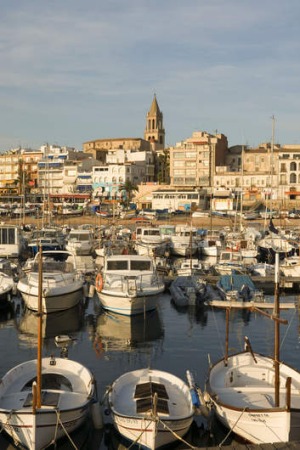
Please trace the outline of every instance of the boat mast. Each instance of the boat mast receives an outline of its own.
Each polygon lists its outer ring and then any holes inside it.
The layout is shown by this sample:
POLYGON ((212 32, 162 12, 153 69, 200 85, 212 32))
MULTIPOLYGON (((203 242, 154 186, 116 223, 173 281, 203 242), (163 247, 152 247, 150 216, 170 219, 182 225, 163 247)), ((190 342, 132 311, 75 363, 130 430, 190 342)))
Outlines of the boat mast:
POLYGON ((42 373, 42 247, 40 244, 39 251, 39 261, 38 284, 38 331, 37 354, 37 396, 36 407, 41 409, 41 389, 42 381, 41 383, 42 373))
POLYGON ((242 223, 243 205, 243 181, 244 175, 243 168, 244 150, 244 146, 242 146, 241 157, 241 183, 240 200, 240 231, 242 231, 242 223))
POLYGON ((280 321, 275 319, 279 319, 280 310, 279 299, 279 254, 280 253, 276 252, 275 257, 275 281, 274 304, 274 337, 274 360, 275 368, 274 366, 275 372, 275 407, 279 407, 279 398, 280 376, 279 370, 280 368, 280 363, 279 359, 280 357, 279 353, 280 351, 280 321))

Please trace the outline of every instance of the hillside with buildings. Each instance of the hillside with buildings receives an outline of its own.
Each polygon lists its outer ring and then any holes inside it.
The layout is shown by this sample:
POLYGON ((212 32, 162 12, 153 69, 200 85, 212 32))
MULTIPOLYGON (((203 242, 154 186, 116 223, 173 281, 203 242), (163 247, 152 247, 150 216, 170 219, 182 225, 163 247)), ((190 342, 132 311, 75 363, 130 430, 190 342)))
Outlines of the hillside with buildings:
POLYGON ((245 208, 253 208, 260 203, 265 205, 268 201, 276 208, 297 208, 300 197, 300 145, 264 143, 255 148, 239 145, 228 147, 227 137, 221 133, 211 134, 205 131, 196 131, 189 137, 179 142, 173 147, 165 147, 165 132, 162 114, 155 95, 145 119, 144 137, 103 138, 84 142, 82 150, 55 145, 42 145, 39 149, 23 148, 2 151, 0 155, 0 196, 2 201, 18 201, 21 197, 25 202, 39 203, 47 200, 53 203, 79 201, 93 203, 121 202, 125 205, 133 201, 139 209, 149 208, 174 210, 179 209, 206 209, 211 206, 218 210, 233 210, 242 199, 245 208))

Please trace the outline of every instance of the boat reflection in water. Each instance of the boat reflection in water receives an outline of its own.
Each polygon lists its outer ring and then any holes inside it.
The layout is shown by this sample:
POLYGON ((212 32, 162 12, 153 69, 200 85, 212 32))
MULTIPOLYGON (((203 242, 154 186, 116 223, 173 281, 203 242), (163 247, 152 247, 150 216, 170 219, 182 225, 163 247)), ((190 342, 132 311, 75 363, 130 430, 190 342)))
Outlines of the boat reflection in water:
MULTIPOLYGON (((54 312, 49 314, 44 314, 42 324, 42 337, 44 340, 44 346, 47 347, 47 339, 52 339, 56 336, 62 334, 71 334, 80 330, 83 322, 82 305, 80 303, 74 307, 67 310, 54 312)), ((36 337, 38 332, 37 313, 29 309, 25 308, 23 313, 20 317, 17 325, 19 332, 19 338, 30 347, 36 347, 36 337)))
POLYGON ((125 316, 105 311, 97 318, 96 335, 101 342, 101 345, 105 351, 117 351, 122 350, 129 351, 141 344, 163 338, 164 332, 159 312, 156 308, 154 311, 132 316, 125 316))

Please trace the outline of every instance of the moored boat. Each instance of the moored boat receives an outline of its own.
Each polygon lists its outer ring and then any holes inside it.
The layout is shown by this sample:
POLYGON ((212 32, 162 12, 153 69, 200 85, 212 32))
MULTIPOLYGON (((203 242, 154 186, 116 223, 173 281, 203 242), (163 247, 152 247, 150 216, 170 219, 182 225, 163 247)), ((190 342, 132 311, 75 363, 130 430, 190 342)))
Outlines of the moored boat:
POLYGON ((162 446, 170 444, 184 436, 189 429, 193 420, 194 409, 188 385, 181 379, 167 372, 146 368, 126 373, 114 381, 109 392, 108 400, 115 427, 124 437, 148 449, 154 450, 162 446))
MULTIPOLYGON (((83 296, 83 279, 82 274, 76 269, 76 261, 74 255, 67 251, 59 251, 53 251, 43 252, 43 275, 42 312, 47 313, 65 310, 71 308, 80 302, 83 296)), ((24 276, 19 279, 17 286, 18 291, 20 292, 27 307, 32 310, 37 311, 38 307, 39 279, 39 265, 38 263, 39 253, 38 253, 24 276)))
POLYGON ((163 292, 165 288, 163 280, 159 275, 153 260, 150 256, 130 255, 112 255, 105 257, 104 266, 97 276, 95 286, 101 304, 103 308, 120 314, 129 315, 138 314, 155 309, 159 298, 159 294, 163 292))

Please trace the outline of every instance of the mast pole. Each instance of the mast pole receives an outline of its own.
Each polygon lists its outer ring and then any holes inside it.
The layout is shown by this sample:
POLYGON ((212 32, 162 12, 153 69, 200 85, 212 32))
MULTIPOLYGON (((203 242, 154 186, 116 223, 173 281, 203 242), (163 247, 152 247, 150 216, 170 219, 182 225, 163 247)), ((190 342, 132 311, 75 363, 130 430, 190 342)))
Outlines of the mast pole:
POLYGON ((41 389, 42 381, 41 383, 42 375, 42 247, 40 244, 39 251, 39 261, 38 284, 38 330, 37 353, 37 402, 36 407, 41 409, 41 389))
POLYGON ((274 361, 275 367, 274 365, 275 373, 275 407, 279 407, 279 397, 280 379, 280 375, 279 371, 280 367, 279 355, 280 349, 280 323, 278 319, 280 314, 279 295, 279 254, 280 253, 276 252, 275 257, 275 281, 274 304, 274 336, 275 334, 274 341, 274 361))

